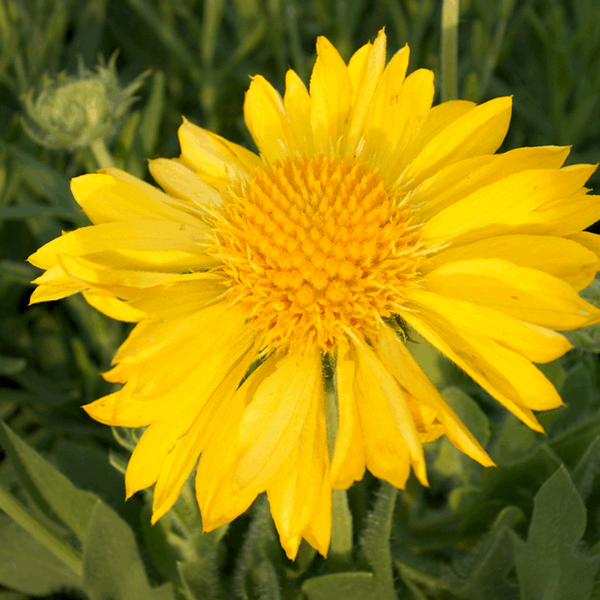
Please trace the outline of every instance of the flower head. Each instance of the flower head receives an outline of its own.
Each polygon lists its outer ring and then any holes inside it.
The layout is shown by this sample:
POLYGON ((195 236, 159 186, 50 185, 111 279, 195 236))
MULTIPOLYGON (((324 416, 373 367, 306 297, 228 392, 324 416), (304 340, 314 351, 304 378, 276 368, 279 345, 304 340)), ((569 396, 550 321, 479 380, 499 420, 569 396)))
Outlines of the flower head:
POLYGON ((115 65, 117 55, 115 52, 106 66, 101 62, 94 73, 86 69, 80 61, 78 76, 70 76, 62 71, 54 80, 45 75, 43 79, 41 92, 34 99, 34 90, 30 90, 23 98, 27 119, 22 120, 25 130, 39 144, 52 149, 73 149, 88 146, 97 139, 103 139, 113 134, 118 128, 131 105, 137 99, 133 95, 141 85, 146 73, 139 77, 126 88, 121 88, 117 77, 115 65))
POLYGON ((117 319, 139 322, 117 353, 106 379, 125 384, 121 390, 84 407, 99 422, 128 427, 148 426, 131 457, 126 477, 127 495, 154 484, 154 521, 169 510, 196 463, 196 491, 206 530, 233 520, 265 490, 287 556, 294 557, 302 537, 325 555, 331 534, 331 489, 344 489, 363 476, 365 468, 402 489, 412 469, 423 484, 427 483, 423 444, 443 435, 484 466, 494 464, 418 366, 408 350, 405 330, 412 328, 462 368, 488 392, 533 429, 542 430, 532 411, 559 407, 562 399, 534 364, 558 358, 572 346, 560 332, 600 321, 600 312, 576 294, 592 280, 599 267, 600 239, 581 230, 600 218, 600 202, 583 186, 595 168, 584 164, 561 168, 569 149, 557 147, 523 148, 496 155, 510 122, 511 98, 500 98, 480 105, 456 100, 432 108, 433 74, 421 69, 406 77, 409 51, 405 46, 385 67, 385 36, 382 31, 373 44, 364 45, 346 65, 329 41, 320 37, 309 91, 293 71, 288 71, 283 99, 260 75, 252 80, 244 106, 246 122, 260 152, 260 156, 184 120, 179 131, 181 158, 151 160, 150 170, 164 192, 113 168, 72 180, 74 196, 95 225, 73 231, 39 249, 29 260, 45 269, 31 302, 56 299, 81 291, 92 306, 117 319))

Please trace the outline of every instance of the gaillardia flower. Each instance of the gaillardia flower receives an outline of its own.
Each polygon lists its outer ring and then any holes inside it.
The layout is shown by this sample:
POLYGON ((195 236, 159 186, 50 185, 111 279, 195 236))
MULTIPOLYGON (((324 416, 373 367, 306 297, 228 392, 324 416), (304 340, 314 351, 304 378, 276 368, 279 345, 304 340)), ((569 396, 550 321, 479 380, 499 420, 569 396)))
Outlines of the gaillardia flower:
POLYGON ((72 180, 73 195, 94 224, 47 243, 29 259, 47 272, 37 279, 32 302, 54 300, 81 291, 91 306, 116 319, 138 323, 117 353, 106 380, 125 384, 121 390, 84 407, 95 420, 115 426, 147 427, 130 460, 126 476, 127 496, 154 484, 153 522, 169 510, 196 464, 196 491, 206 531, 228 522, 247 509, 259 493, 266 491, 283 547, 292 559, 303 537, 325 556, 330 542, 332 489, 346 489, 367 470, 402 489, 412 469, 423 485, 427 483, 423 444, 445 434, 458 448, 484 465, 494 464, 418 366, 407 349, 404 332, 409 327, 431 343, 532 429, 542 430, 532 411, 556 408, 562 402, 553 386, 532 363, 547 363, 572 347, 560 332, 600 321, 600 312, 577 295, 599 270, 600 237, 581 231, 600 218, 600 202, 583 187, 595 168, 586 164, 561 168, 569 149, 555 146, 519 149, 496 155, 510 123, 511 98, 498 98, 478 106, 468 101, 450 101, 432 108, 434 74, 422 68, 405 77, 410 52, 406 46, 385 67, 386 39, 382 31, 373 44, 362 46, 346 65, 332 44, 320 37, 309 90, 290 69, 283 99, 260 75, 253 78, 244 105, 245 120, 260 152, 260 156, 184 120, 179 131, 181 158, 151 160, 150 171, 165 192, 113 168, 72 180))

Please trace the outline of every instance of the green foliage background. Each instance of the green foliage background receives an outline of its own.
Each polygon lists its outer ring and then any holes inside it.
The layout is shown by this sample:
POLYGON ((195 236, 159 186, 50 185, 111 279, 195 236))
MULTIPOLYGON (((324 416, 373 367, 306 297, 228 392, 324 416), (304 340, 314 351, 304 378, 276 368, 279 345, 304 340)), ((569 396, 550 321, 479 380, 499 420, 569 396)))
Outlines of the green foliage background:
MULTIPOLYGON (((411 70, 424 66, 439 73, 441 1, 427 0, 0 0, 0 420, 0 446, 6 451, 0 469, 0 600, 19 600, 32 597, 108 599, 236 598, 332 600, 445 599, 600 600, 600 398, 597 330, 574 333, 570 338, 581 348, 543 369, 559 389, 567 406, 541 416, 547 437, 527 430, 452 366, 423 344, 414 344, 415 353, 443 394, 488 449, 498 467, 484 470, 443 440, 427 447, 431 489, 422 488, 412 479, 401 493, 368 477, 348 492, 355 546, 352 552, 323 560, 304 544, 294 564, 282 554, 264 498, 233 524, 203 536, 192 488, 186 488, 173 510, 154 527, 149 526, 151 491, 124 502, 123 468, 138 432, 115 431, 91 421, 79 407, 111 390, 97 373, 106 369, 128 327, 98 314, 79 297, 26 308, 37 270, 25 263, 26 257, 46 241, 87 222, 69 192, 69 178, 98 168, 90 149, 72 152, 44 150, 26 136, 21 123, 22 94, 39 87, 43 73, 76 72, 78 55, 89 69, 119 48, 117 67, 124 85, 151 69, 125 124, 108 144, 119 167, 148 180, 146 158, 179 155, 176 133, 182 115, 237 142, 254 147, 242 119, 242 101, 250 76, 259 72, 281 90, 287 68, 292 67, 307 81, 313 64, 316 35, 327 35, 346 59, 385 25, 390 55, 407 42, 411 48, 411 70)), ((562 144, 574 146, 569 162, 597 162, 600 154, 600 3, 595 0, 472 0, 461 2, 459 33, 459 89, 461 98, 482 101, 498 95, 514 95, 514 117, 503 150, 525 145, 562 144)), ((585 291, 591 300, 600 300, 600 285, 585 291)))

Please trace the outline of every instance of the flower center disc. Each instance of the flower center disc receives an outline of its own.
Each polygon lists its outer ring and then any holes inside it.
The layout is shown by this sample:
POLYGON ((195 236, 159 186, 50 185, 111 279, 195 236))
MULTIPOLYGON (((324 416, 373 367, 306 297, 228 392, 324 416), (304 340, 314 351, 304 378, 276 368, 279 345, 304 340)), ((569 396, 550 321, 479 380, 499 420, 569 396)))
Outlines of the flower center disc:
POLYGON ((217 226, 219 240, 217 253, 222 260, 234 299, 248 306, 251 320, 269 347, 318 345, 325 351, 331 350, 336 340, 352 331, 366 338, 376 335, 382 318, 389 317, 401 306, 405 290, 414 283, 421 257, 418 232, 410 226, 410 209, 402 205, 399 197, 388 190, 378 172, 354 160, 344 160, 318 155, 309 160, 305 157, 289 159, 275 166, 257 170, 254 176, 227 200, 217 226))

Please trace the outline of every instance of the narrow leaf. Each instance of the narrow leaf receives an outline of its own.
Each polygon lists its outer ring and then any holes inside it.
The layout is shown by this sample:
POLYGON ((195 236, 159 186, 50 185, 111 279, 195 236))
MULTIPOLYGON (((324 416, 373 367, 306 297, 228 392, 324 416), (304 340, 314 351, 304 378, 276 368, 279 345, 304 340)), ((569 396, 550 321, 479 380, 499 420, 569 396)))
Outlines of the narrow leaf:
POLYGON ((18 477, 37 507, 53 521, 56 517, 74 533, 80 541, 84 540, 88 522, 97 499, 93 494, 79 490, 62 474, 22 440, 5 424, 0 422, 0 441, 13 465, 18 477))

